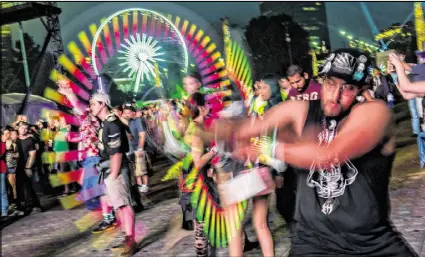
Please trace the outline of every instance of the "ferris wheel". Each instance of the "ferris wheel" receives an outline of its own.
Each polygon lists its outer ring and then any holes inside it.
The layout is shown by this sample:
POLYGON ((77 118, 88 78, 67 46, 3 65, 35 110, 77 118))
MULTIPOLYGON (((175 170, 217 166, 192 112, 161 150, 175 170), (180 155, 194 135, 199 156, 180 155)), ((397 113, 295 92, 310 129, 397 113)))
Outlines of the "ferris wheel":
POLYGON ((91 50, 91 59, 94 72, 99 78, 101 74, 106 74, 113 78, 116 82, 120 83, 124 82, 131 91, 136 94, 146 86, 153 85, 162 86, 162 81, 173 80, 179 80, 181 76, 187 72, 189 62, 188 51, 183 36, 175 25, 170 20, 170 19, 159 13, 151 10, 140 8, 132 8, 119 11, 111 15, 104 20, 97 29, 92 41, 91 50))

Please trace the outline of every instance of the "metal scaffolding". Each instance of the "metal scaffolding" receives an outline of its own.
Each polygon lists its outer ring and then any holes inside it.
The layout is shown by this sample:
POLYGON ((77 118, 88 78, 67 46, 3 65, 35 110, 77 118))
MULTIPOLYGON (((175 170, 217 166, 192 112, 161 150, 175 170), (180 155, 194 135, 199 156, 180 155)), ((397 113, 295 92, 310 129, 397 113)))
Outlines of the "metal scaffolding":
POLYGON ((24 47, 23 37, 22 22, 36 18, 40 18, 41 21, 48 33, 44 41, 43 47, 40 54, 37 59, 37 66, 32 70, 30 78, 26 61, 26 56, 25 49, 21 50, 23 57, 23 62, 25 74, 25 79, 27 87, 34 84, 40 74, 39 72, 43 58, 49 45, 51 44, 51 51, 53 59, 51 63, 53 64, 51 68, 55 68, 62 73, 62 68, 58 63, 58 57, 64 52, 59 19, 61 9, 56 6, 56 2, 10 2, 10 3, 3 5, 0 11, 1 12, 0 21, 0 25, 5 25, 19 22, 21 46, 24 47), (44 16, 46 20, 42 20, 44 16))
POLYGON ((64 53, 64 48, 61 33, 60 23, 59 18, 59 14, 53 11, 57 6, 57 2, 44 2, 45 5, 48 6, 46 18, 46 23, 41 16, 40 18, 50 37, 50 42, 53 56, 54 60, 54 68, 63 74, 62 66, 58 64, 58 59, 60 55, 64 53))

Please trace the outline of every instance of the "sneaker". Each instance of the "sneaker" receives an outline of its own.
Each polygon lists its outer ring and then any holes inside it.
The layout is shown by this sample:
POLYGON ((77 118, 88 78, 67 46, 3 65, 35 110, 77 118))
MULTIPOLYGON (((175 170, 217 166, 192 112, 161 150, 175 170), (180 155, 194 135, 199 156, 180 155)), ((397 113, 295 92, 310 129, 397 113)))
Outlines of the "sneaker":
POLYGON ((17 205, 14 203, 9 206, 9 211, 12 212, 15 210, 17 210, 17 205))
POLYGON ((139 184, 138 188, 140 193, 147 193, 149 191, 149 187, 148 186, 143 184, 143 185, 140 186, 139 184))
POLYGON ((135 252, 137 248, 137 245, 135 241, 126 237, 125 243, 124 244, 124 248, 120 256, 123 257, 131 257, 135 252))
POLYGON ((123 241, 118 244, 111 247, 112 251, 121 250, 125 247, 126 240, 124 239, 123 241))
POLYGON ((12 211, 9 216, 23 216, 25 213, 23 211, 15 209, 15 210, 12 211))
POLYGON ((115 229, 117 227, 117 223, 113 221, 109 222, 107 222, 104 220, 99 224, 100 225, 91 232, 94 234, 96 234, 101 233, 105 231, 109 231, 115 229))
POLYGON ((57 197, 62 198, 64 198, 68 196, 70 194, 68 193, 63 193, 57 197))
POLYGON ((40 213, 45 211, 40 207, 34 207, 32 210, 33 213, 40 213))

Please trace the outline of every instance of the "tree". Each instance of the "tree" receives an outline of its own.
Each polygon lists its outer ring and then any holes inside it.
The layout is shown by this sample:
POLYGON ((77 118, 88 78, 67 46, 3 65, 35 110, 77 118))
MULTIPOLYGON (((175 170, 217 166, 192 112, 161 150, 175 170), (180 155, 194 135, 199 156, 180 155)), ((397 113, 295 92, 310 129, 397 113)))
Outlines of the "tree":
MULTIPOLYGON (((40 47, 40 45, 36 44, 33 38, 33 37, 26 33, 24 33, 23 36, 26 54, 27 56, 27 61, 31 72, 34 67, 41 52, 40 47)), ((15 42, 15 50, 16 50, 14 54, 17 60, 21 62, 22 62, 22 58, 21 45, 20 39, 15 42)))
MULTIPOLYGON (((21 43, 19 39, 15 43, 15 48, 13 54, 15 61, 13 61, 12 65, 15 70, 14 75, 17 78, 15 79, 20 81, 20 83, 12 85, 9 92, 18 92, 23 93, 27 90, 25 88, 21 89, 20 85, 25 85, 25 75, 23 65, 23 58, 21 48, 21 43)), ((28 65, 29 75, 33 75, 33 71, 37 68, 37 62, 41 53, 40 45, 36 44, 33 38, 28 34, 24 32, 23 36, 28 65)), ((44 89, 39 88, 35 88, 30 85, 32 93, 43 96, 44 89)), ((40 69, 39 72, 51 72, 41 69, 40 69)))
POLYGON ((293 64, 301 64, 307 71, 311 70, 311 58, 308 53, 309 49, 308 42, 308 33, 298 24, 292 21, 292 17, 282 14, 281 15, 268 17, 264 16, 251 19, 245 33, 246 38, 252 52, 253 58, 253 66, 257 79, 269 73, 284 73, 290 64, 288 45, 285 33, 287 28, 290 36, 291 42, 290 41, 293 64))
POLYGON ((13 60, 5 60, 3 59, 1 63, 1 85, 0 94, 10 93, 14 92, 25 93, 25 86, 22 82, 16 75, 16 67, 14 67, 14 65, 13 60))

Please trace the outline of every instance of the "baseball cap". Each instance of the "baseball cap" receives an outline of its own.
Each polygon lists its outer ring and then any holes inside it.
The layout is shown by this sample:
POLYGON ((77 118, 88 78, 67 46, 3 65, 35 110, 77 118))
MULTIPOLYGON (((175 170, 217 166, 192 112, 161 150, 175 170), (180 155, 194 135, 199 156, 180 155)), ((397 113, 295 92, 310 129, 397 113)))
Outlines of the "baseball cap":
POLYGON ((369 84, 372 81, 372 77, 369 72, 369 68, 371 67, 371 63, 370 59, 366 53, 363 53, 355 49, 338 49, 330 54, 319 68, 319 76, 324 77, 336 77, 344 80, 347 84, 351 84, 357 86, 361 86, 369 84))
POLYGON ((136 109, 132 103, 125 103, 123 106, 123 110, 130 110, 134 112, 136 112, 136 109))
POLYGON ((112 107, 110 103, 110 99, 108 95, 101 93, 96 93, 90 98, 90 102, 95 101, 96 101, 100 102, 105 103, 108 108, 112 109, 112 107))

